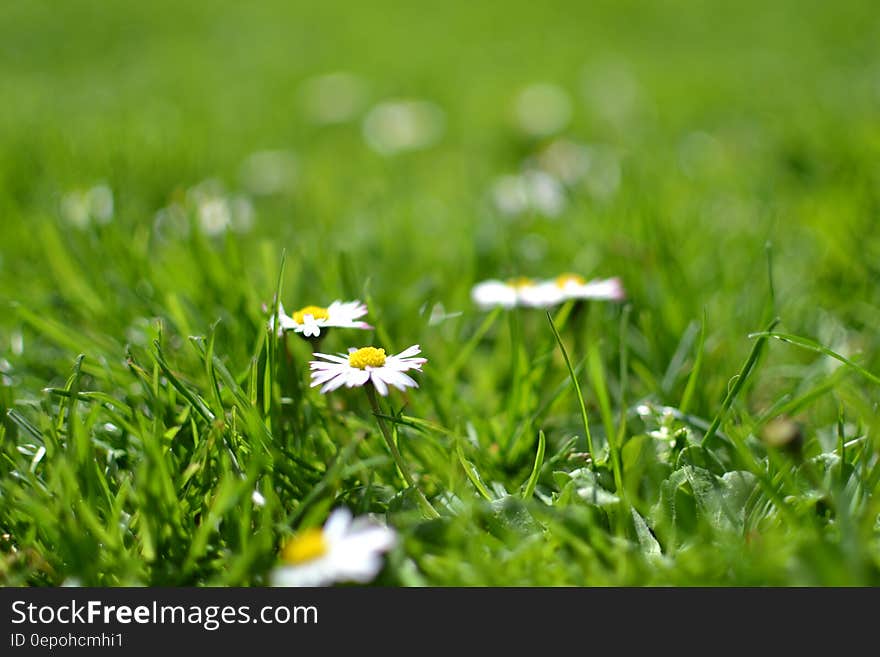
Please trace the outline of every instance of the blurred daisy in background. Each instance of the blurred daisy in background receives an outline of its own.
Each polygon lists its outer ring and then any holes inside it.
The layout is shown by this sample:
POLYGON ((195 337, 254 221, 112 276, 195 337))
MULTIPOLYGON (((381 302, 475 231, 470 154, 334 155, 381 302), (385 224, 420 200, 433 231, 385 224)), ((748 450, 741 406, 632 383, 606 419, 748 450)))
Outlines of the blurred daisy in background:
POLYGON ((253 227, 255 215, 253 206, 249 198, 242 194, 228 194, 221 182, 215 179, 208 179, 190 188, 186 193, 186 204, 194 213, 200 228, 204 234, 212 237, 221 235, 229 230, 240 233, 249 232, 253 227))
POLYGON ((98 184, 86 190, 73 190, 64 195, 61 200, 60 210, 62 218, 69 224, 80 229, 86 229, 93 223, 99 225, 109 224, 114 218, 114 197, 111 189, 106 184, 98 184))
POLYGON ((590 148, 584 145, 565 138, 560 138, 554 140, 539 152, 536 158, 539 167, 544 171, 554 176, 567 185, 572 186, 581 181, 587 174, 591 165, 590 148))
POLYGON ((478 307, 483 310, 495 307, 510 308, 520 305, 530 305, 527 300, 533 299, 539 285, 535 280, 525 277, 520 277, 505 281, 490 279, 477 284, 471 289, 471 298, 478 307))
POLYGON ((368 85, 363 79, 352 73, 340 71, 312 77, 303 82, 300 91, 304 113, 309 120, 318 124, 338 124, 354 120, 364 110, 368 97, 368 85))
POLYGON ((544 308, 554 306, 569 300, 587 299, 620 301, 625 298, 625 292, 620 278, 595 279, 588 281, 576 274, 564 274, 554 279, 537 281, 533 279, 525 278, 512 279, 508 281, 489 280, 479 283, 472 288, 471 296, 476 305, 483 310, 495 307, 512 308, 516 306, 537 307, 544 308))
POLYGON ((434 144, 442 137, 445 127, 445 115, 437 105, 429 101, 401 99, 383 102, 372 108, 365 118, 362 127, 364 137, 368 145, 375 151, 383 155, 390 155, 400 152, 422 149, 434 144))
POLYGON ((620 301, 625 298, 625 292, 621 280, 617 277, 587 281, 579 275, 568 273, 559 276, 552 280, 542 281, 531 293, 532 305, 543 307, 550 307, 568 300, 583 300, 590 299, 599 300, 620 301))
MULTIPOLYGON (((358 320, 368 313, 367 305, 358 300, 343 302, 338 300, 325 307, 310 305, 295 311, 289 315, 285 311, 283 305, 279 305, 278 320, 278 332, 279 336, 285 331, 293 331, 307 338, 318 338, 321 334, 322 330, 334 327, 341 328, 354 328, 368 330, 373 328, 370 324, 358 320)), ((274 317, 270 322, 270 330, 275 328, 274 317)))
POLYGON ((156 212, 153 222, 153 229, 160 238, 169 240, 186 238, 191 234, 193 226, 209 237, 219 237, 230 231, 238 233, 247 233, 253 228, 256 216, 253 204, 249 196, 242 193, 228 193, 223 184, 219 180, 211 178, 204 180, 184 191, 175 191, 169 204, 156 212))
POLYGON ((513 216, 532 211, 547 217, 558 217, 566 208, 568 203, 564 187, 552 174, 538 170, 528 170, 522 174, 501 176, 492 184, 491 195, 492 201, 496 209, 504 215, 513 216))
POLYGON ((288 587, 324 586, 337 582, 350 582, 367 583, 375 577, 383 567, 382 554, 393 548, 398 540, 395 531, 367 517, 353 518, 352 513, 343 507, 333 511, 322 528, 310 528, 296 534, 283 545, 280 556, 282 563, 271 571, 269 580, 272 586, 288 587))
POLYGON ((553 141, 536 155, 535 162, 540 170, 556 178, 572 191, 583 190, 596 200, 606 200, 611 198, 618 189, 621 179, 620 155, 612 147, 600 144, 582 144, 563 138, 553 141))
POLYGON ((403 391, 408 387, 418 387, 418 383, 405 373, 410 370, 420 371, 427 359, 415 356, 420 353, 420 345, 413 345, 399 354, 387 356, 384 349, 375 347, 351 348, 347 355, 340 354, 336 355, 315 353, 315 357, 322 359, 310 362, 311 376, 311 387, 321 386, 321 392, 325 393, 336 389, 344 385, 348 388, 360 387, 370 383, 383 396, 388 395, 388 387, 391 386, 403 391))

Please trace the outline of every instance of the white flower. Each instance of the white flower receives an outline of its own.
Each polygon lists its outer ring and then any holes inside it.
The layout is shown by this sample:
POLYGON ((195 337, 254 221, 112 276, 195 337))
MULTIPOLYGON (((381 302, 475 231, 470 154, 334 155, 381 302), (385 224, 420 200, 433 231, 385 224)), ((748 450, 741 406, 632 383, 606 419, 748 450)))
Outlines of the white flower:
POLYGON ((565 274, 556 279, 557 286, 561 286, 568 299, 600 299, 616 301, 621 301, 625 299, 625 291, 621 279, 617 277, 602 279, 594 279, 590 281, 584 281, 579 275, 565 274))
POLYGON ((209 198, 199 203, 197 211, 200 225, 205 234, 209 236, 215 236, 222 235, 229 227, 231 223, 231 212, 227 202, 224 198, 218 197, 213 198, 209 198))
POLYGON ((370 382, 381 395, 387 395, 389 385, 397 388, 402 391, 409 387, 418 387, 417 383, 404 372, 412 369, 421 371, 421 366, 428 360, 415 356, 420 353, 420 345, 414 345, 396 355, 387 356, 384 349, 372 347, 349 349, 348 356, 316 353, 313 355, 326 360, 310 361, 312 382, 311 387, 322 385, 321 392, 325 393, 336 389, 344 385, 349 388, 362 386, 370 382))
POLYGON ((106 225, 112 221, 114 213, 114 199, 112 191, 107 185, 101 184, 95 186, 88 190, 87 195, 88 202, 92 216, 96 223, 106 225))
MULTIPOLYGON (((347 302, 337 301, 326 307, 308 305, 287 316, 282 304, 279 308, 278 335, 282 335, 284 331, 291 330, 308 338, 320 336, 322 329, 334 327, 343 328, 355 328, 369 330, 374 327, 365 322, 357 320, 368 313, 367 306, 358 300, 347 302)), ((275 329, 274 317, 270 322, 270 329, 275 329)))
POLYGON ((498 306, 509 309, 519 305, 537 305, 533 302, 538 285, 536 281, 523 277, 506 281, 494 280, 489 280, 479 283, 472 288, 471 295, 473 301, 483 310, 498 306))
POLYGON ((544 307, 556 305, 570 299, 589 299, 619 301, 625 299, 625 292, 621 280, 616 277, 604 279, 595 279, 588 281, 576 274, 563 274, 552 280, 541 282, 529 295, 530 305, 544 307))
POLYGON ((493 184, 491 191, 492 201, 499 212, 508 216, 515 216, 530 210, 551 218, 558 216, 564 211, 567 205, 567 199, 563 185, 551 174, 537 170, 530 170, 520 175, 507 175, 499 177, 493 184))
POLYGON ((485 281, 476 285, 472 290, 472 300, 483 310, 497 306, 508 308, 519 306, 547 308, 556 305, 570 299, 591 299, 621 301, 626 297, 620 278, 596 279, 587 281, 575 274, 563 274, 555 279, 536 282, 526 278, 515 279, 505 282, 494 280, 485 281))
POLYGON ((282 549, 281 558, 284 563, 273 570, 270 575, 271 586, 289 587, 294 586, 322 586, 337 582, 350 582, 367 583, 375 577, 382 568, 381 554, 391 549, 396 544, 396 532, 365 517, 354 518, 346 508, 339 508, 332 512, 322 529, 314 528, 306 530, 290 539, 282 549))
POLYGON ((80 229, 86 229, 92 222, 102 225, 112 222, 114 210, 114 203, 112 191, 107 185, 99 184, 85 191, 75 190, 65 195, 61 201, 61 215, 69 223, 80 229))

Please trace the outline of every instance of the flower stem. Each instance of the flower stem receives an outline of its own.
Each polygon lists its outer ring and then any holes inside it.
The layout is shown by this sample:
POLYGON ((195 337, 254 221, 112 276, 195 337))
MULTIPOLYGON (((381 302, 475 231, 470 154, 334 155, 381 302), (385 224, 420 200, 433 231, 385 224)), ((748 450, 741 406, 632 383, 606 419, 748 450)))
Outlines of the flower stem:
POLYGON ((381 432, 396 464, 406 484, 416 492, 417 499, 426 517, 431 518, 440 518, 439 514, 416 485, 403 459, 383 418, 382 413, 373 384, 369 383, 364 387, 381 432))

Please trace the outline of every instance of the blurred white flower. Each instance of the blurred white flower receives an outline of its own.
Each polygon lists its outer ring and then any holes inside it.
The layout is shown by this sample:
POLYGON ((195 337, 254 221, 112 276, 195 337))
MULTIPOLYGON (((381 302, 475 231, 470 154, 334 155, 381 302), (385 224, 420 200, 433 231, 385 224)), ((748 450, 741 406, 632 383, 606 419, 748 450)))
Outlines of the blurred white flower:
POLYGON ((620 158, 614 148, 603 145, 584 145, 565 139, 556 139, 535 157, 538 168, 556 177, 572 190, 581 188, 586 190, 591 196, 600 200, 607 200, 617 191, 621 178, 620 158))
POLYGON ((499 177, 492 186, 491 196, 495 206, 502 214, 513 216, 531 210, 548 217, 556 217, 564 211, 567 205, 567 199, 563 186, 554 176, 539 170, 530 170, 520 175, 507 175, 499 177))
POLYGON ((472 300, 483 310, 494 307, 512 308, 518 306, 548 308, 572 299, 589 299, 619 301, 625 299, 625 292, 620 278, 595 279, 588 281, 576 274, 564 274, 554 279, 537 281, 529 278, 520 278, 507 281, 489 280, 479 283, 472 288, 472 300))
POLYGON ((443 111, 433 103, 421 100, 394 100, 381 103, 372 108, 365 118, 362 126, 364 139, 372 149, 381 154, 386 155, 425 148, 435 143, 441 138, 445 128, 445 117, 443 111))
POLYGON ((99 224, 106 225, 112 221, 114 214, 114 199, 112 191, 108 186, 102 184, 95 186, 88 190, 87 195, 87 200, 90 213, 95 222, 99 224))
POLYGON ((295 187, 298 170, 297 160, 292 152, 281 150, 265 150, 250 154, 242 163, 239 176, 243 187, 251 194, 258 196, 265 196, 289 192, 295 187))
POLYGON ((215 197, 202 200, 198 206, 197 213, 200 226, 203 232, 209 236, 216 236, 224 233, 229 227, 231 223, 231 213, 228 205, 225 199, 220 197, 215 197))
POLYGON ((311 78, 303 82, 301 89, 301 96, 306 116, 315 123, 326 124, 343 123, 354 119, 364 109, 368 94, 368 88, 365 81, 352 73, 344 72, 335 72, 311 78))
POLYGON ((493 279, 483 281, 475 285, 471 291, 471 298, 478 307, 484 310, 495 307, 500 307, 509 309, 519 305, 529 305, 528 301, 538 284, 535 280, 525 277, 520 277, 504 281, 493 279))
POLYGON ((529 171, 524 174, 530 205, 539 213, 549 217, 556 217, 565 210, 567 203, 565 192, 562 186, 556 178, 547 173, 539 171, 529 171))
POLYGON ((621 281, 618 277, 603 279, 595 279, 587 281, 579 275, 569 273, 563 274, 552 280, 543 281, 530 291, 529 296, 530 305, 544 307, 550 307, 571 299, 582 300, 587 299, 621 301, 625 298, 625 291, 621 281))
POLYGON ((247 232, 253 227, 254 219, 254 211, 252 203, 248 197, 242 194, 228 195, 221 182, 215 179, 208 179, 189 189, 186 194, 186 205, 193 209, 200 228, 207 235, 213 237, 224 234, 228 229, 237 232, 247 232))
POLYGON ((560 132, 569 124, 572 113, 572 104, 568 93, 558 85, 547 83, 537 83, 526 87, 520 91, 516 98, 514 106, 514 117, 519 128, 528 135, 536 137, 548 136, 560 132))
POLYGON ((395 545, 397 538, 395 531, 366 517, 353 518, 351 512, 344 508, 333 510, 322 529, 312 528, 301 532, 290 539, 283 547, 281 553, 282 564, 270 572, 270 585, 280 587, 324 586, 337 582, 350 582, 367 583, 377 575, 382 567, 381 555, 395 545))
POLYGON ((112 190, 104 184, 98 184, 86 190, 73 190, 64 195, 61 200, 60 210, 62 218, 68 223, 79 229, 85 229, 93 222, 104 226, 112 221, 114 214, 114 200, 112 190))
POLYGON ((553 141, 538 154, 537 159, 538 164, 541 169, 554 176, 567 185, 571 186, 581 181, 587 174, 590 168, 592 159, 589 147, 564 138, 560 138, 553 141))
POLYGON ((21 356, 24 352, 24 339, 23 334, 21 330, 15 330, 10 337, 10 348, 13 354, 21 356))
POLYGON ((84 229, 88 227, 90 222, 88 203, 86 195, 80 191, 75 191, 65 194, 61 200, 61 204, 60 209, 62 218, 68 223, 73 226, 80 229, 84 229))

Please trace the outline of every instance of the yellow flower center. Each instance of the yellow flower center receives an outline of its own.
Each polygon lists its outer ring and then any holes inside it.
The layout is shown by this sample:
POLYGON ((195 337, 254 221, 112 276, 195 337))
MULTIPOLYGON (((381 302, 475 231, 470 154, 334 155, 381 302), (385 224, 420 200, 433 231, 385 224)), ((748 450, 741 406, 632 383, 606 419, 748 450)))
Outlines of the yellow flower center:
POLYGON ((322 556, 328 552, 329 547, 321 529, 315 528, 311 528, 301 532, 287 541, 282 550, 281 555, 282 559, 287 563, 294 564, 298 564, 313 560, 322 556))
POLYGON ((329 315, 327 308, 310 305, 292 313, 293 320, 298 324, 303 324, 306 315, 311 315, 315 320, 322 319, 328 319, 329 315))
POLYGON ((534 280, 530 278, 526 277, 516 277, 507 280, 507 284, 517 289, 534 286, 534 280))
POLYGON ((577 285, 583 285, 587 282, 585 280, 582 276, 575 274, 570 273, 566 273, 557 277, 555 281, 557 286, 560 288, 563 288, 570 283, 573 283, 577 285))
POLYGON ((386 357, 385 350, 381 348, 369 347, 363 347, 349 354, 349 364, 353 367, 360 369, 365 369, 368 367, 380 367, 384 365, 386 361, 386 357))

